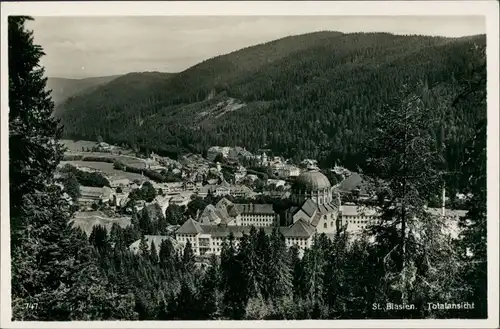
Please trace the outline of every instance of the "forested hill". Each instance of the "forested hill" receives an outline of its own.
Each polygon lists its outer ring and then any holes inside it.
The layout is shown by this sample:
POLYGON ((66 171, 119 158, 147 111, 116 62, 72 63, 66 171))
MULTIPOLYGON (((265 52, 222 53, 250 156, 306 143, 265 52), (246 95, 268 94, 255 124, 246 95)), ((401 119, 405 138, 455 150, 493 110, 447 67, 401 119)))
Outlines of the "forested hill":
POLYGON ((56 77, 49 77, 47 80, 47 89, 52 91, 52 98, 57 105, 61 103, 70 97, 83 93, 91 91, 101 85, 109 82, 118 77, 120 75, 115 75, 116 76, 97 77, 77 79, 62 78, 56 77))
POLYGON ((241 145, 251 150, 266 147, 287 156, 304 157, 316 157, 328 165, 337 160, 354 166, 362 157, 361 143, 371 133, 374 112, 396 94, 405 82, 424 81, 423 90, 419 90, 428 105, 433 106, 441 125, 429 127, 436 130, 436 139, 445 138, 449 146, 451 163, 458 161, 464 140, 468 139, 476 121, 485 115, 485 107, 480 105, 451 106, 453 99, 460 93, 463 81, 470 79, 482 62, 474 48, 485 45, 485 36, 454 38, 391 35, 386 33, 356 33, 320 32, 289 37, 209 59, 169 78, 145 83, 136 80, 126 83, 118 79, 87 94, 70 99, 60 106, 66 137, 95 140, 99 134, 106 140, 113 143, 126 143, 170 155, 187 150, 200 152, 212 144, 241 145))
POLYGON ((128 101, 129 97, 133 97, 159 82, 167 79, 174 75, 172 73, 154 72, 134 72, 122 75, 115 76, 77 79, 49 78, 47 82, 47 89, 53 89, 52 96, 56 104, 55 115, 60 116, 67 107, 58 105, 67 101, 72 101, 71 98, 78 96, 78 99, 85 99, 91 97, 97 97, 110 99, 120 99, 128 101))

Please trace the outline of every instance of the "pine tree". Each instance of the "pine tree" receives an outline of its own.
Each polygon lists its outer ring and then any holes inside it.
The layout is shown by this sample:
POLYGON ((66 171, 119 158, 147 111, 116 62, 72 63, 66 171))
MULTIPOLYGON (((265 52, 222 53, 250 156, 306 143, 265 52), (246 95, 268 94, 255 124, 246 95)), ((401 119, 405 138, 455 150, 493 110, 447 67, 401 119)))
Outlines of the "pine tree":
POLYGON ((196 293, 194 288, 192 284, 188 278, 184 277, 181 281, 181 286, 179 294, 177 296, 175 303, 176 307, 174 312, 175 318, 183 320, 196 320, 200 319, 200 310, 199 305, 197 302, 196 293))
POLYGON ((182 262, 186 271, 191 272, 193 271, 195 262, 195 257, 194 253, 192 249, 191 241, 187 241, 187 242, 184 249, 182 258, 182 262))
POLYGON ((139 244, 139 253, 143 258, 144 259, 149 257, 149 248, 146 237, 144 236, 143 236, 139 244))
POLYGON ((242 269, 242 275, 241 288, 244 293, 250 296, 255 296, 260 293, 260 291, 257 280, 258 273, 258 263, 257 258, 255 252, 255 247, 251 240, 251 236, 247 235, 243 235, 240 241, 238 252, 237 259, 242 269))
POLYGON ((44 76, 44 70, 39 64, 41 57, 45 55, 41 47, 33 43, 33 31, 27 31, 24 25, 27 20, 33 20, 29 17, 10 16, 8 20, 8 43, 9 61, 8 65, 9 81, 9 159, 11 228, 16 229, 17 225, 22 225, 22 217, 18 215, 21 210, 23 196, 27 194, 42 190, 53 181, 54 172, 63 154, 63 146, 58 142, 62 131, 57 120, 53 118, 52 113, 54 105, 49 92, 45 91, 46 83, 44 76))
POLYGON ((156 247, 154 243, 154 241, 151 242, 150 253, 150 260, 152 265, 156 265, 158 262, 158 255, 156 247))
MULTIPOLYGON (((378 112, 376 121, 377 133, 369 141, 366 151, 368 159, 364 172, 374 179, 374 190, 384 192, 385 197, 379 197, 377 201, 381 209, 381 225, 375 225, 372 232, 376 235, 378 247, 385 250, 384 263, 386 274, 384 280, 389 285, 388 298, 406 303, 415 300, 425 288, 425 283, 439 267, 442 279, 441 283, 455 281, 457 277, 457 265, 456 254, 442 231, 444 225, 443 218, 431 215, 426 209, 427 203, 442 190, 446 174, 443 169, 442 150, 437 147, 432 137, 432 131, 428 128, 434 124, 433 109, 423 103, 420 96, 420 86, 414 87, 404 86, 401 94, 378 112), (444 276, 448 276, 449 280, 445 281, 444 276)), ((433 283, 437 289, 445 289, 439 282, 438 276, 433 276, 433 283)), ((437 290, 428 294, 440 294, 437 290)))
POLYGON ((462 166, 466 178, 465 191, 468 195, 466 203, 467 215, 461 219, 459 224, 462 229, 460 236, 459 246, 461 250, 461 255, 465 262, 465 279, 472 288, 467 297, 474 301, 476 307, 471 312, 473 317, 486 318, 487 314, 488 277, 487 254, 487 166, 486 160, 487 152, 486 134, 487 130, 486 107, 486 53, 484 48, 477 49, 478 56, 482 59, 481 65, 474 70, 472 79, 463 83, 466 87, 456 100, 457 106, 463 106, 469 108, 479 108, 482 118, 477 125, 475 133, 466 150, 466 158, 462 166))
POLYGON ((242 319, 245 314, 245 310, 248 300, 248 296, 245 288, 242 294, 241 282, 244 277, 241 265, 237 258, 237 253, 234 242, 234 236, 231 232, 227 239, 223 241, 221 253, 221 289, 223 292, 223 315, 231 319, 242 319))
POLYGON ((299 249, 297 245, 293 245, 289 250, 289 257, 291 261, 293 292, 294 300, 297 301, 301 299, 305 296, 305 283, 306 281, 304 275, 304 266, 300 257, 300 253, 299 249))
POLYGON ((213 254, 210 260, 209 266, 204 275, 201 286, 200 290, 199 299, 197 303, 201 306, 201 314, 204 319, 217 319, 219 315, 219 309, 218 300, 220 279, 219 274, 219 270, 220 271, 216 256, 213 254))
POLYGON ((271 251, 266 273, 268 281, 268 291, 270 298, 274 305, 279 304, 283 299, 291 297, 293 292, 292 273, 289 260, 284 236, 276 229, 274 229, 271 236, 270 243, 270 247, 271 251))
POLYGON ((64 191, 75 201, 80 197, 80 185, 77 178, 76 178, 75 174, 71 173, 67 173, 63 180, 64 191))
POLYGON ((261 295, 266 299, 269 297, 269 293, 267 289, 267 282, 266 268, 269 263, 269 259, 271 252, 269 238, 262 228, 257 232, 253 230, 251 232, 252 244, 254 245, 255 253, 256 258, 254 262, 255 266, 255 278, 257 282, 258 286, 258 290, 261 295))
POLYGON ((25 30, 24 23, 31 18, 10 16, 8 20, 9 62, 9 116, 10 170, 12 293, 13 318, 17 320, 76 320, 135 319, 132 309, 133 297, 113 292, 113 284, 109 283, 96 264, 96 256, 85 235, 80 231, 72 229, 67 223, 69 218, 68 205, 62 198, 60 189, 52 185, 55 170, 62 156, 62 148, 59 142, 60 131, 57 121, 52 118, 53 103, 48 93, 44 91, 46 80, 39 62, 43 52, 39 46, 33 45, 33 33, 25 30), (37 303, 38 307, 29 310, 25 307, 25 303, 37 303))
POLYGON ((175 267, 176 263, 175 260, 176 254, 171 242, 169 239, 164 239, 160 246, 159 257, 159 261, 161 269, 163 269, 166 277, 168 279, 175 275, 175 267))
POLYGON ((156 223, 156 229, 154 233, 158 235, 163 235, 167 233, 167 229, 168 223, 164 215, 160 213, 157 218, 156 223))
POLYGON ((108 235, 106 229, 100 225, 95 225, 97 226, 94 226, 91 234, 89 237, 89 241, 96 249, 99 253, 106 253, 109 247, 108 240, 108 235))
POLYGON ((156 190, 149 181, 147 181, 141 186, 142 198, 147 202, 152 202, 155 198, 157 194, 156 195, 156 190))
POLYGON ((153 234, 153 224, 148 210, 146 206, 142 212, 138 217, 139 217, 139 223, 138 221, 139 228, 140 230, 143 235, 149 235, 153 234))
POLYGON ((306 299, 313 305, 317 302, 323 303, 324 284, 326 263, 323 251, 320 247, 318 243, 316 243, 317 239, 316 237, 311 249, 306 249, 302 260, 304 265, 304 277, 308 278, 305 284, 306 299))

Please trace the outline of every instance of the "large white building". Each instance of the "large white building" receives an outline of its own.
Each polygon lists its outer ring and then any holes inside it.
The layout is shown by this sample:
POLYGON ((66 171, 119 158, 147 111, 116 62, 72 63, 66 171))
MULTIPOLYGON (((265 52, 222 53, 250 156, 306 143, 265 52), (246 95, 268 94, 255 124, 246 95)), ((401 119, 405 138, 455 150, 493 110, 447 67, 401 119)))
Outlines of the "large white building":
MULTIPOLYGON (((360 233, 371 224, 378 224, 379 216, 376 209, 351 204, 341 205, 338 194, 333 195, 330 183, 326 176, 317 170, 310 170, 303 173, 295 180, 291 190, 291 200, 294 204, 282 214, 282 220, 287 224, 283 226, 277 226, 278 222, 277 216, 270 205, 233 204, 224 198, 216 206, 208 205, 198 220, 189 219, 176 232, 176 238, 183 247, 187 241, 190 241, 196 255, 220 254, 223 240, 232 233, 235 238, 236 246, 243 235, 249 233, 252 226, 263 229, 269 235, 275 227, 284 235, 287 246, 297 245, 302 250, 311 247, 315 235, 324 233, 328 236, 333 236, 339 229, 354 233, 360 233)), ((465 212, 447 211, 446 216, 451 218, 455 223, 465 212)), ((439 214, 443 212, 439 209, 429 209, 430 213, 439 214)))
POLYGON ((272 232, 273 227, 277 227, 283 233, 287 246, 298 245, 302 250, 311 246, 314 235, 323 233, 334 234, 343 222, 339 218, 339 210, 340 202, 338 198, 333 198, 331 185, 327 178, 317 170, 312 170, 299 175, 292 187, 291 201, 295 204, 284 213, 286 226, 278 227, 278 216, 273 210, 272 205, 252 204, 233 204, 224 198, 216 206, 208 205, 197 221, 190 219, 175 233, 181 244, 190 241, 196 255, 203 255, 209 253, 219 254, 223 239, 231 233, 235 236, 236 242, 244 234, 249 232, 252 226, 261 227, 267 232, 272 232))
MULTIPOLYGON (((194 254, 200 256, 213 254, 220 255, 222 248, 223 241, 232 233, 234 237, 235 246, 238 246, 240 241, 244 234, 249 235, 252 226, 243 226, 203 225, 193 219, 189 219, 176 231, 175 238, 184 249, 185 244, 189 241, 193 250, 194 254)), ((305 222, 301 221, 291 227, 279 227, 277 228, 272 226, 262 227, 265 233, 271 234, 273 229, 278 229, 285 237, 287 246, 297 245, 302 250, 309 248, 312 244, 313 228, 305 222)))

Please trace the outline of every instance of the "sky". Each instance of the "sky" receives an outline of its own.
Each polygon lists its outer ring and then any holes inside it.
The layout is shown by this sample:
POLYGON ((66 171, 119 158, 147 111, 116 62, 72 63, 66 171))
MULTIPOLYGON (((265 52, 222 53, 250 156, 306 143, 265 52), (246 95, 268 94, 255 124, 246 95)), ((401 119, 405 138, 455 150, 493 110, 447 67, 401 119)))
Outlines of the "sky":
POLYGON ((48 77, 80 78, 115 75, 133 72, 155 71, 166 72, 180 72, 204 60, 250 46, 288 36, 327 30, 347 33, 354 32, 387 32, 397 34, 412 34, 457 37, 486 33, 485 18, 480 16, 305 16, 286 17, 282 16, 183 16, 143 17, 37 17, 26 26, 34 32, 34 41, 43 47, 46 54, 41 61, 48 77))

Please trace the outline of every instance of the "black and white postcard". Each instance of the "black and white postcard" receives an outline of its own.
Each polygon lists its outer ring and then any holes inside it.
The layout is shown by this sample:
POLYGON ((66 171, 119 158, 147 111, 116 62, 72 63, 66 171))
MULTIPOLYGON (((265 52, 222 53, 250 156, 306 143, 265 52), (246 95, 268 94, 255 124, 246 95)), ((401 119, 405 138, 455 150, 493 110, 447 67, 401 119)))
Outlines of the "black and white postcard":
POLYGON ((185 2, 34 2, 2 3, 1 174, 1 328, 195 328, 258 327, 281 328, 317 327, 498 328, 498 177, 498 85, 498 1, 400 2, 185 2))

